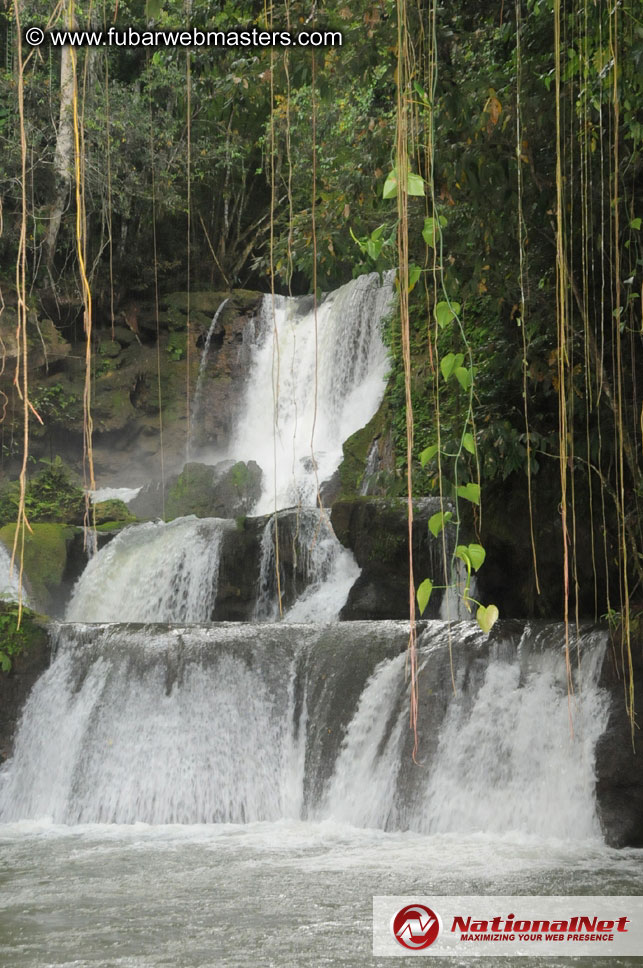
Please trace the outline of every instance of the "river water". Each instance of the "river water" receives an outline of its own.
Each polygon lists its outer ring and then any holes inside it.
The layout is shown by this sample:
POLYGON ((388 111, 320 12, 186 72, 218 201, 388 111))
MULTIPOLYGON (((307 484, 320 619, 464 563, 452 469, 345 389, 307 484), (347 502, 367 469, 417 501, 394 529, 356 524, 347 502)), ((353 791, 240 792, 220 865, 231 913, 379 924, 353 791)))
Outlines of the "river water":
MULTIPOLYGON (((641 851, 612 851, 596 840, 573 844, 524 836, 450 835, 428 836, 363 829, 338 824, 283 821, 271 823, 153 826, 88 825, 72 827, 26 822, 0 826, 0 963, 8 968, 162 968, 217 968, 227 966, 287 967, 390 965, 390 959, 372 957, 371 912, 373 894, 640 894, 643 890, 641 851)), ((640 964, 640 959, 584 959, 584 966, 640 964)), ((498 958, 501 966, 526 965, 537 958, 498 958)), ((575 959, 547 959, 547 968, 569 964, 575 959)), ((469 964, 468 959, 446 964, 469 964)))

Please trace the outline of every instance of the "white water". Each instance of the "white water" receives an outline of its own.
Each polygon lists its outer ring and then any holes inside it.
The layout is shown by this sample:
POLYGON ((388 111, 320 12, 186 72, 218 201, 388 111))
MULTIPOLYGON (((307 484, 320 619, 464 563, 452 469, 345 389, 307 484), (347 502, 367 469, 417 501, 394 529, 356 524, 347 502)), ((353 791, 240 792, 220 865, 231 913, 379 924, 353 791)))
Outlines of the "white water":
MULTIPOLYGON (((279 595, 276 578, 276 543, 278 539, 282 561, 286 544, 298 576, 289 576, 292 583, 297 578, 306 586, 294 603, 283 614, 284 621, 292 623, 336 621, 352 586, 359 576, 360 570, 351 551, 345 548, 334 534, 327 513, 309 507, 270 517, 262 534, 257 600, 254 617, 259 621, 277 621, 279 617, 279 595)), ((283 565, 280 569, 283 596, 287 579, 283 565)))
MULTIPOLYGON (((12 570, 11 565, 11 555, 2 542, 0 542, 0 599, 8 599, 16 602, 20 596, 19 564, 17 559, 12 570)), ((25 605, 29 605, 29 599, 23 585, 22 592, 22 600, 25 605)))
POLYGON ((108 487, 100 488, 90 492, 93 504, 113 499, 120 500, 127 504, 137 496, 141 489, 141 486, 135 488, 121 487, 108 487))
POLYGON ((253 350, 245 400, 227 455, 237 460, 256 460, 264 471, 264 490, 254 513, 260 514, 295 505, 315 506, 318 484, 330 478, 341 462, 343 442, 372 418, 383 397, 388 369, 387 352, 381 337, 381 324, 392 304, 392 273, 386 274, 383 285, 375 273, 354 280, 326 296, 316 314, 311 310, 301 313, 299 299, 276 296, 273 303, 271 296, 263 297, 261 334, 253 350))
POLYGON ((66 611, 67 621, 100 622, 144 622, 148 621, 187 622, 210 621, 216 596, 222 535, 224 528, 234 526, 233 522, 189 517, 178 519, 170 523, 152 522, 126 528, 91 558, 76 585, 66 611))
POLYGON ((428 833, 484 831, 495 834, 509 830, 568 839, 581 839, 601 836, 594 801, 594 750, 608 720, 607 696, 597 685, 604 644, 604 632, 586 636, 581 649, 581 671, 573 670, 577 694, 570 703, 567 698, 563 649, 550 649, 551 642, 530 642, 532 631, 527 628, 519 645, 517 662, 501 659, 489 663, 481 687, 474 696, 463 693, 451 703, 439 737, 438 748, 422 807, 420 829, 428 833))
POLYGON ((206 337, 200 362, 199 370, 195 392, 192 404, 192 410, 190 426, 190 437, 187 448, 189 457, 194 447, 194 437, 198 432, 202 397, 211 341, 220 315, 228 302, 230 298, 226 298, 218 307, 212 319, 211 324, 206 337))
MULTIPOLYGON (((594 798, 594 746, 606 723, 605 696, 596 684, 605 644, 602 632, 584 635, 574 719, 575 735, 570 737, 561 626, 548 626, 536 635, 527 629, 520 642, 502 642, 480 661, 476 653, 486 648, 484 635, 455 626, 455 666, 458 695, 449 699, 448 627, 429 622, 420 642, 422 696, 430 683, 447 699, 446 716, 429 719, 430 733, 421 738, 419 767, 410 762, 405 656, 399 653, 406 633, 404 623, 349 623, 331 633, 314 626, 229 625, 187 629, 61 626, 58 657, 31 694, 17 739, 15 757, 0 771, 0 821, 49 818, 58 823, 192 823, 268 821, 308 816, 360 826, 410 829, 424 833, 516 833, 584 840, 600 837, 594 798), (363 662, 374 634, 390 638, 392 654, 375 665, 363 662), (312 802, 304 793, 320 769, 329 778, 312 802), (336 672, 329 680, 316 662, 332 647, 336 672), (340 746, 327 746, 325 737, 342 730, 337 711, 347 722, 340 746), (320 676, 328 686, 317 692, 320 676)), ((420 710, 425 723, 435 702, 420 710)))

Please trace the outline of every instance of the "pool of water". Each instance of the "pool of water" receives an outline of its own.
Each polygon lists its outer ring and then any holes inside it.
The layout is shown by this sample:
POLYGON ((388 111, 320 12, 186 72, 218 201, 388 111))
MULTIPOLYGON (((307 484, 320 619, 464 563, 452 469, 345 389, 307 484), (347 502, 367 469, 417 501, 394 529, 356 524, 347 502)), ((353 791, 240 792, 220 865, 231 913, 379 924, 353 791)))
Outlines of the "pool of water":
MULTIPOLYGON (((337 824, 283 821, 274 823, 153 826, 88 825, 73 827, 31 822, 0 825, 0 965, 12 968, 223 968, 230 966, 287 967, 391 965, 390 959, 372 957, 372 895, 501 894, 640 895, 643 891, 643 851, 609 849, 597 841, 574 843, 510 836, 389 833, 337 824)), ((567 959, 542 962, 549 968, 578 961, 584 966, 641 965, 641 959, 567 959)), ((503 968, 537 962, 540 958, 496 958, 503 968)), ((470 964, 472 959, 448 960, 446 964, 470 964)))

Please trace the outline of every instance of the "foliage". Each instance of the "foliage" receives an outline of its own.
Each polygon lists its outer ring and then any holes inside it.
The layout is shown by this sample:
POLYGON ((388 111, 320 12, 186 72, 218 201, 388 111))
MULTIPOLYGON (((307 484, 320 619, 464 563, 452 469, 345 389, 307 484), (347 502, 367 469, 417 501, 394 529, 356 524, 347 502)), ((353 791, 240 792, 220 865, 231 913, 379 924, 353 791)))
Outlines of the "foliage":
POLYGON ((0 601, 0 672, 9 673, 15 659, 27 649, 42 639, 45 634, 42 628, 37 622, 36 614, 29 609, 23 607, 19 625, 18 626, 19 613, 18 603, 11 601, 0 601))
MULTIPOLYGON (((53 461, 42 460, 41 464, 45 465, 27 484, 25 503, 26 514, 29 521, 42 522, 82 523, 85 510, 84 491, 73 482, 69 472, 58 455, 53 461)), ((0 492, 0 526, 16 521, 19 496, 19 482, 9 482, 3 486, 0 492)))

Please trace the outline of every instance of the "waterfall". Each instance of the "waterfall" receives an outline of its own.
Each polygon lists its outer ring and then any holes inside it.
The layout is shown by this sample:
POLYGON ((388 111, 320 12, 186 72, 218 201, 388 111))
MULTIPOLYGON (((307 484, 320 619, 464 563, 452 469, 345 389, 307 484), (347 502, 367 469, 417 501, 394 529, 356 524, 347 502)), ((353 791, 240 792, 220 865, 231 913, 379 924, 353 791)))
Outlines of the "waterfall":
POLYGON ((230 443, 228 455, 238 460, 255 459, 264 471, 264 491, 255 511, 260 514, 295 505, 315 506, 318 484, 332 477, 342 458, 342 443, 371 419, 383 398, 388 367, 387 352, 381 337, 382 320, 392 307, 393 273, 386 273, 382 282, 377 272, 359 277, 326 296, 314 313, 310 298, 273 297, 265 296, 262 308, 262 324, 253 350, 244 404, 230 443), (272 430, 267 426, 268 415, 275 415, 272 430))
POLYGON ((338 820, 356 825, 424 832, 518 832, 583 840, 600 836, 594 796, 594 747, 607 722, 606 696, 597 684, 606 642, 603 632, 585 631, 576 644, 574 694, 571 702, 574 733, 570 732, 562 626, 508 627, 493 643, 469 624, 424 623, 419 638, 420 735, 418 764, 412 764, 404 649, 409 629, 402 622, 359 622, 341 626, 249 624, 176 628, 158 627, 60 625, 56 659, 34 688, 23 715, 13 758, 0 770, 0 820, 48 817, 66 823, 145 821, 149 823, 244 822, 292 817, 338 820), (451 684, 451 658, 456 682, 455 696, 451 684))
POLYGON ((195 392, 192 402, 192 409, 190 425, 190 437, 188 441, 187 450, 188 456, 193 452, 200 416, 202 395, 211 343, 219 317, 229 300, 229 296, 219 305, 212 319, 205 341, 201 357, 195 392))
POLYGON ((126 528, 91 558, 76 585, 65 614, 69 621, 100 622, 134 621, 202 622, 211 620, 216 598, 221 545, 224 529, 234 527, 234 523, 218 519, 200 519, 191 517, 177 519, 171 523, 153 522, 126 528))
POLYGON ((279 589, 282 596, 282 610, 285 602, 284 620, 288 622, 329 622, 337 620, 350 590, 360 573, 352 552, 342 546, 333 531, 326 513, 314 508, 281 511, 269 518, 262 535, 258 585, 255 616, 258 621, 276 621, 279 617, 279 589), (280 554, 280 589, 277 588, 276 569, 276 545, 278 538, 280 554))
MULTIPOLYGON (((1 541, 0 544, 0 599, 7 599, 17 601, 20 594, 19 562, 17 559, 12 570, 11 565, 11 555, 1 541)), ((28 606, 29 600, 23 585, 22 594, 23 603, 28 606)))

